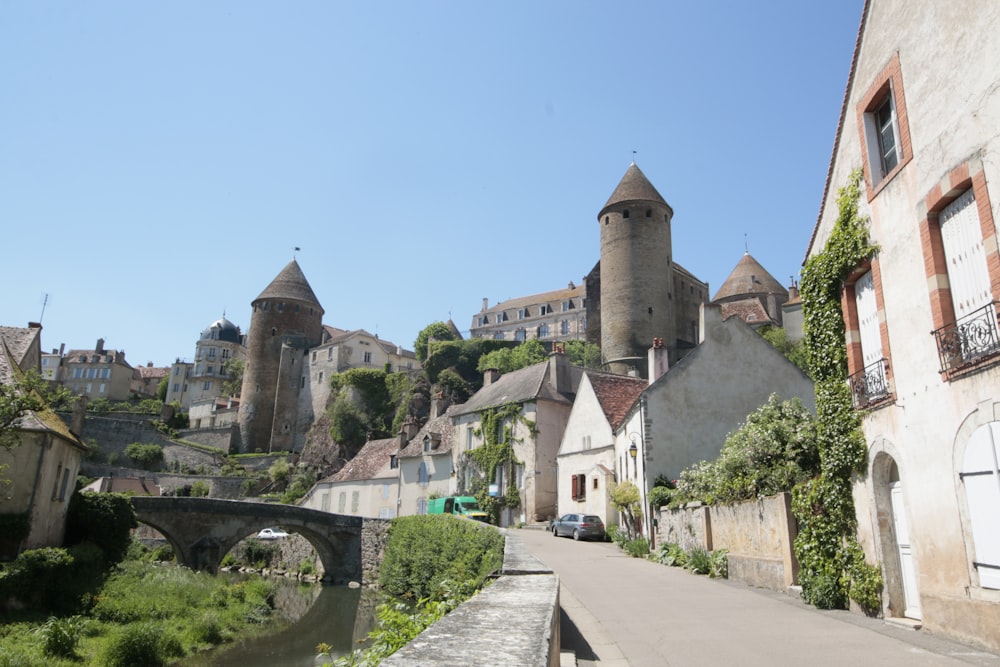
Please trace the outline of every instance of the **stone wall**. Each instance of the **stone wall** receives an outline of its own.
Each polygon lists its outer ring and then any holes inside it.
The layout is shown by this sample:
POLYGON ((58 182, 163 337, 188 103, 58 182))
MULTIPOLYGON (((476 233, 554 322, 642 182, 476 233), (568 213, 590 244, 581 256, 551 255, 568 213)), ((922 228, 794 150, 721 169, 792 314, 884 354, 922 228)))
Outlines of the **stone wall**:
POLYGON ((178 436, 181 438, 220 449, 225 452, 229 452, 232 436, 232 430, 229 426, 220 428, 186 429, 178 431, 178 436))
POLYGON ((798 564, 792 551, 797 525, 791 512, 790 494, 785 493, 765 498, 728 505, 699 507, 658 511, 657 543, 672 542, 687 548, 700 547, 710 551, 724 549, 728 551, 729 578, 750 585, 779 591, 783 591, 797 582, 798 564))
POLYGON ((364 519, 362 527, 361 544, 362 574, 362 583, 367 586, 374 586, 378 580, 378 572, 388 540, 391 521, 387 519, 364 519))

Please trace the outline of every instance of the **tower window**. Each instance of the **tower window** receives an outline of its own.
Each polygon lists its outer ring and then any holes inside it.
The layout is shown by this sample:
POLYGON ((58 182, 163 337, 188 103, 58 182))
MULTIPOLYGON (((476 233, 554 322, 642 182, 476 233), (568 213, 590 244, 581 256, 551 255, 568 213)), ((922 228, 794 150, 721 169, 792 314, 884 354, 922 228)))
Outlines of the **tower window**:
POLYGON ((625 209, 623 212, 623 218, 627 218, 626 219, 630 217, 630 213, 629 209, 625 209))
POLYGON ((647 218, 651 218, 652 216, 652 210, 650 209, 646 209, 645 213, 645 217, 647 218))
POLYGON ((610 217, 609 216, 605 216, 604 223, 605 221, 605 225, 608 225, 610 221, 610 217))
POLYGON ((277 308, 278 312, 283 312, 284 310, 284 305, 286 304, 278 302, 280 303, 278 304, 277 308))

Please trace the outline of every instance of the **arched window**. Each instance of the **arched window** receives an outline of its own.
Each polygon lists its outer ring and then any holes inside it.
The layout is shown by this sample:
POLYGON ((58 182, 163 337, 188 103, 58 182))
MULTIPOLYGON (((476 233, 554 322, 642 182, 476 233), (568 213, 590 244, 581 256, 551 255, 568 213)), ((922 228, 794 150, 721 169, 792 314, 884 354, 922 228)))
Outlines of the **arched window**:
POLYGON ((992 422, 982 426, 973 433, 967 445, 960 477, 964 485, 972 533, 974 551, 972 561, 979 575, 980 584, 983 588, 1000 589, 1000 526, 996 519, 996 512, 1000 504, 1000 471, 997 464, 1000 459, 1000 422, 992 422))

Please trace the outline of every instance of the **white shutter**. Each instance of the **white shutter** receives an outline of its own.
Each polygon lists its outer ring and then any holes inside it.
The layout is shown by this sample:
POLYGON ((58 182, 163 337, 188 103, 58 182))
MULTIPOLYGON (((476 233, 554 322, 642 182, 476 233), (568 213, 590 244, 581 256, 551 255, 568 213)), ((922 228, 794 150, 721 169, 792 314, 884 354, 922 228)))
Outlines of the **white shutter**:
POLYGON ((943 244, 956 320, 992 302, 992 295, 983 242, 983 237, 973 191, 969 189, 942 211, 939 217, 943 244))
POLYGON ((981 586, 985 588, 1000 589, 1000 472, 998 468, 1000 433, 1000 422, 992 422, 974 432, 967 446, 964 459, 962 476, 970 519, 974 549, 974 562, 981 564, 977 567, 981 586))
POLYGON ((868 271, 858 279, 855 285, 855 295, 863 358, 865 368, 883 358, 877 305, 875 295, 872 272, 868 271))

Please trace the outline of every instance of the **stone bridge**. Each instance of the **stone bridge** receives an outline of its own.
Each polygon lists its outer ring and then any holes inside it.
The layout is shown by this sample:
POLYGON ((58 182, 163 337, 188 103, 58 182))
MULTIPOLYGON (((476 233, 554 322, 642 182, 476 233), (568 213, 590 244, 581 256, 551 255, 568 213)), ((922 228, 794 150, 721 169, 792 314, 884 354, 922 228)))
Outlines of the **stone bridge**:
POLYGON ((131 499, 138 521, 150 525, 164 535, 173 548, 178 562, 193 569, 216 573, 224 556, 239 542, 264 528, 278 526, 303 536, 316 550, 328 578, 339 585, 362 580, 362 559, 361 548, 363 519, 289 505, 206 498, 137 496, 131 499))

